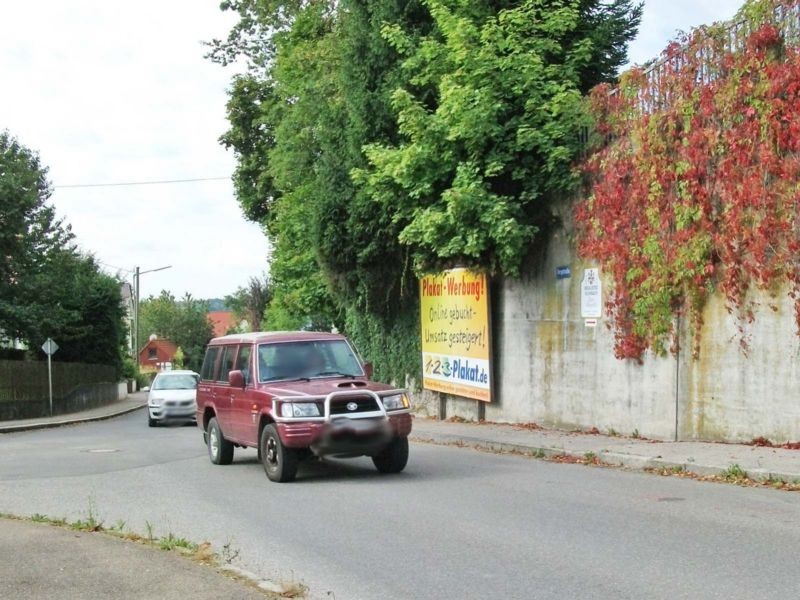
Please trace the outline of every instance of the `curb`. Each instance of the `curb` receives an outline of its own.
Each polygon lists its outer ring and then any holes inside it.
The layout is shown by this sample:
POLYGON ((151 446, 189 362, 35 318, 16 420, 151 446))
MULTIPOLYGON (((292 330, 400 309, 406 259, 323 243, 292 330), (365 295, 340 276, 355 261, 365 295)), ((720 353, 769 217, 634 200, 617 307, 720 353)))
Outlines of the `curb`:
POLYGON ((249 571, 233 565, 224 565, 216 567, 219 571, 230 574, 248 582, 262 591, 271 594, 276 594, 282 597, 287 591, 284 586, 269 579, 263 578, 249 571))
POLYGON ((96 421, 104 420, 130 413, 146 407, 146 401, 140 405, 121 409, 111 413, 89 417, 76 418, 54 421, 50 421, 17 425, 12 425, 0 426, 0 434, 51 428, 96 421))
MULTIPOLYGON (((450 434, 439 434, 422 436, 411 434, 410 439, 418 442, 465 447, 507 454, 518 454, 535 458, 550 458, 561 456, 584 459, 586 453, 573 451, 558 447, 518 444, 492 441, 475 437, 450 434)), ((683 461, 671 461, 656 457, 600 450, 593 453, 601 464, 612 467, 619 467, 632 470, 643 471, 647 469, 680 469, 699 476, 716 476, 723 475, 731 465, 723 467, 683 461)), ((765 481, 771 479, 780 479, 790 482, 800 479, 800 473, 789 473, 758 468, 744 470, 748 478, 757 481, 765 481)))

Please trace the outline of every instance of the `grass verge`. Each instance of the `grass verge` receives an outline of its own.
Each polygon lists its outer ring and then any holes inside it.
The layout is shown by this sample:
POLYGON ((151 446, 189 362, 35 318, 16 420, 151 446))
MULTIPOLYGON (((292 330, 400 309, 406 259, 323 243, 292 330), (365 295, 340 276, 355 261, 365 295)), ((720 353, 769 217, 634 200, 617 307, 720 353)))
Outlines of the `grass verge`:
POLYGON ((719 474, 715 475, 701 475, 681 467, 663 468, 645 468, 644 471, 652 474, 690 479, 707 482, 734 484, 744 487, 769 488, 791 492, 800 492, 800 479, 790 482, 771 475, 765 479, 751 479, 738 464, 733 464, 719 474))
POLYGON ((217 569, 223 575, 237 580, 254 588, 272 600, 308 598, 308 587, 301 582, 294 580, 275 582, 261 579, 243 570, 231 567, 231 562, 239 556, 239 551, 232 548, 230 541, 223 546, 221 555, 214 551, 210 542, 206 541, 197 543, 169 532, 165 535, 159 536, 155 535, 153 526, 147 521, 146 525, 147 533, 142 535, 127 529, 125 520, 120 520, 107 528, 99 518, 91 498, 87 514, 82 518, 71 521, 65 518, 61 518, 35 513, 27 517, 0 512, 0 518, 44 524, 89 533, 103 534, 166 551, 176 553, 195 562, 217 569))

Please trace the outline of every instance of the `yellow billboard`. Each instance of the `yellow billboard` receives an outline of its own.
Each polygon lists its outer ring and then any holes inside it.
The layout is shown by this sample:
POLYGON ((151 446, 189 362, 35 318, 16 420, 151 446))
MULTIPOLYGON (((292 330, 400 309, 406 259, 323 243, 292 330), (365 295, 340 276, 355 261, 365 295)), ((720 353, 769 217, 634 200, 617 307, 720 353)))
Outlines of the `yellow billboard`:
POLYGON ((491 354, 488 290, 486 276, 460 268, 446 271, 440 274, 423 277, 420 281, 423 388, 487 402, 491 402, 492 379, 490 358, 491 354))

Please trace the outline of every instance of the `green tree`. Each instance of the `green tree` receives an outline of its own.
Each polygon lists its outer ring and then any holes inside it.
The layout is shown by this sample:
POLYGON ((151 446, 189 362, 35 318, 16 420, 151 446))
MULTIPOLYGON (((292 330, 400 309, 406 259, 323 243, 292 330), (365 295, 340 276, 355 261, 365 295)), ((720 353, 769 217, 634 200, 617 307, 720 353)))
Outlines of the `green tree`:
POLYGON ((60 348, 54 359, 65 361, 112 365, 121 371, 126 339, 126 332, 119 280, 102 272, 93 257, 70 252, 62 252, 39 276, 34 287, 39 289, 38 304, 41 315, 35 326, 29 327, 26 337, 32 347, 37 348, 43 340, 50 336, 57 341, 60 348))
POLYGON ((392 103, 397 113, 400 141, 394 144, 372 143, 365 148, 371 168, 354 171, 355 179, 366 187, 370 196, 403 225, 398 239, 410 248, 417 272, 432 271, 458 264, 515 275, 534 237, 551 219, 548 203, 570 191, 578 181, 573 166, 580 149, 579 130, 589 125, 582 94, 591 86, 611 77, 624 60, 627 43, 635 33, 642 10, 628 2, 530 0, 525 2, 483 3, 430 0, 427 4, 436 24, 435 32, 415 44, 401 25, 385 26, 384 35, 405 57, 406 82, 393 93, 392 103), (431 102, 430 88, 435 88, 435 103, 431 102))
POLYGON ((230 129, 220 137, 220 142, 228 149, 233 150, 237 158, 237 164, 233 179, 235 192, 243 213, 247 219, 265 224, 274 202, 279 195, 271 170, 264 168, 264 161, 275 145, 274 123, 270 117, 271 113, 276 107, 276 100, 273 88, 268 81, 261 80, 251 73, 235 76, 229 91, 230 98, 227 104, 227 117, 230 123, 230 129))
POLYGON ((22 145, 7 132, 0 132, 0 328, 6 336, 23 340, 35 355, 40 355, 38 348, 48 336, 54 338, 60 346, 54 360, 104 364, 121 369, 125 330, 119 280, 103 273, 92 256, 77 252, 70 228, 55 217, 55 210, 47 202, 52 192, 46 171, 36 154, 22 145))
POLYGON ((52 191, 47 176, 47 169, 41 165, 38 155, 25 147, 4 130, 0 135, 0 327, 8 336, 25 338, 30 328, 47 315, 35 297, 41 290, 36 284, 41 281, 43 272, 73 251, 72 234, 69 228, 56 218, 54 208, 47 203, 52 191))
POLYGON ((188 293, 180 300, 176 300, 174 295, 163 289, 158 297, 150 297, 139 303, 139 340, 147 340, 152 334, 171 340, 182 350, 184 364, 186 368, 198 371, 202 363, 205 347, 213 335, 212 325, 208 319, 208 310, 205 302, 193 298, 188 293))
POLYGON ((548 202, 576 183, 571 167, 578 151, 578 131, 586 122, 581 95, 594 84, 613 78, 641 18, 641 6, 630 0, 546 0, 478 2, 463 0, 350 0, 311 2, 240 1, 223 3, 223 8, 239 12, 240 20, 226 40, 212 43, 211 58, 223 64, 243 57, 251 68, 234 81, 228 106, 231 128, 221 140, 237 157, 236 190, 245 215, 264 225, 274 247, 270 271, 273 293, 265 322, 268 327, 339 327, 355 337, 357 345, 376 363, 380 377, 399 380, 418 371, 417 273, 458 263, 495 272, 515 273, 527 249, 550 218, 548 202))
MULTIPOLYGON (((308 195, 316 189, 313 181, 314 156, 319 151, 313 130, 319 118, 315 114, 315 99, 329 76, 319 70, 304 78, 293 78, 288 75, 297 71, 290 66, 297 61, 308 60, 308 69, 320 69, 323 65, 314 57, 319 49, 316 45, 324 36, 325 3, 313 3, 304 8, 287 4, 278 12, 271 12, 272 3, 243 2, 229 6, 240 11, 243 21, 279 32, 290 13, 299 19, 298 27, 308 31, 308 37, 291 35, 290 31, 281 30, 278 40, 255 51, 266 56, 277 43, 286 49, 271 69, 286 72, 279 91, 271 74, 263 74, 260 67, 267 59, 252 55, 254 49, 238 38, 229 38, 223 57, 245 52, 254 66, 251 73, 235 78, 228 104, 228 117, 232 127, 220 141, 237 156, 237 168, 234 177, 237 195, 245 216, 264 225, 273 245, 270 278, 272 296, 264 325, 267 329, 329 329, 336 321, 337 311, 321 269, 314 237, 314 199, 308 195), (282 143, 278 149, 278 135, 282 143)), ((221 51, 219 46, 216 50, 217 60, 221 51)))
POLYGON ((174 367, 177 369, 184 369, 186 365, 185 364, 185 356, 181 347, 177 347, 173 360, 174 367))
MULTIPOLYGON (((391 92, 400 83, 399 56, 381 35, 381 26, 386 20, 407 22, 411 28, 430 22, 420 2, 360 2, 346 0, 337 12, 335 2, 287 6, 278 20, 266 20, 266 3, 241 3, 239 9, 250 9, 241 22, 261 22, 263 27, 276 32, 262 51, 270 60, 250 60, 256 67, 246 76, 235 79, 228 107, 231 128, 221 141, 238 154, 237 193, 245 215, 265 225, 274 246, 270 270, 273 295, 264 325, 270 329, 298 328, 327 329, 334 325, 350 332, 388 329, 400 310, 415 306, 415 284, 405 252, 397 240, 398 228, 386 211, 354 185, 349 173, 356 167, 366 167, 362 146, 372 140, 394 140, 395 124, 390 102, 391 92), (260 67, 270 61, 270 69, 260 67)), ((228 57, 237 52, 252 53, 252 47, 229 38, 228 57)), ((397 374, 419 362, 413 356, 397 374)))
POLYGON ((240 287, 231 295, 225 297, 225 303, 233 313, 237 321, 247 321, 249 331, 259 331, 270 297, 270 283, 267 277, 263 279, 251 277, 246 286, 240 287))

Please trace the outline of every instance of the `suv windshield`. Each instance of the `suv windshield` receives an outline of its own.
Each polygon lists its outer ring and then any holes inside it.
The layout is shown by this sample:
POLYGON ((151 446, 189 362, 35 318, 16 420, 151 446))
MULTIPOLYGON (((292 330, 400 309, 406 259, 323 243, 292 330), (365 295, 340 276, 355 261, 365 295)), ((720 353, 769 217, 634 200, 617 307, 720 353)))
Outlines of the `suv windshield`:
POLYGON ((264 382, 291 379, 344 376, 353 377, 363 375, 363 371, 357 358, 346 340, 315 340, 317 341, 288 342, 260 345, 258 350, 259 368, 259 381, 264 382))
POLYGON ((181 390, 196 389, 198 381, 197 375, 187 374, 172 374, 170 375, 161 375, 157 376, 153 383, 152 388, 154 390, 181 390))

